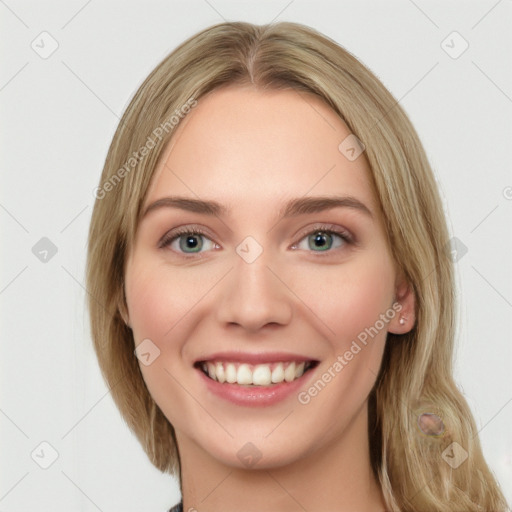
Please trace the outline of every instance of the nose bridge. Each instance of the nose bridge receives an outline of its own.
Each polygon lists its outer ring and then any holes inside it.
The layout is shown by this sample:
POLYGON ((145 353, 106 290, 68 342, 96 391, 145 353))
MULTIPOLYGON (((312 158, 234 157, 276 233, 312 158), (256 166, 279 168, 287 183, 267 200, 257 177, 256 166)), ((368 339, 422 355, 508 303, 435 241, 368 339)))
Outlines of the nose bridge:
POLYGON ((220 322, 226 324, 236 323, 248 330, 257 330, 267 324, 286 324, 290 321, 292 313, 292 306, 290 295, 282 281, 276 277, 276 262, 272 262, 271 251, 265 250, 253 240, 245 240, 235 249, 233 270, 229 273, 227 286, 217 310, 217 317, 220 322))

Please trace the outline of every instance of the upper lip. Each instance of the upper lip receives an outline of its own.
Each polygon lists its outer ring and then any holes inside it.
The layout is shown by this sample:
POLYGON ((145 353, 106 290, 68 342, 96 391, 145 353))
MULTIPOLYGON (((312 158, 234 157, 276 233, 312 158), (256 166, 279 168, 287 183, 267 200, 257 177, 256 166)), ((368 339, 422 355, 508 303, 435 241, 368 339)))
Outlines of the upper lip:
POLYGON ((283 352, 252 353, 242 352, 231 351, 227 352, 219 352, 201 357, 195 361, 195 364, 210 361, 229 361, 253 364, 275 363, 279 362, 294 361, 298 362, 317 361, 313 358, 301 355, 283 352))

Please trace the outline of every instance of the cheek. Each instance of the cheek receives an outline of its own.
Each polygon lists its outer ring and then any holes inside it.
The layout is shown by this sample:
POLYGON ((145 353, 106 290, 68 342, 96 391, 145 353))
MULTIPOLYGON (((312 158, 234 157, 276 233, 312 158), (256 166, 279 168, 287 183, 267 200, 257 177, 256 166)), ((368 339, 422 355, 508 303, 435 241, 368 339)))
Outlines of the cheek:
POLYGON ((341 344, 345 343, 348 338, 355 339, 368 328, 374 326, 379 317, 391 306, 390 302, 391 288, 387 285, 385 276, 379 273, 368 271, 361 275, 337 281, 338 285, 332 294, 333 300, 328 310, 333 327, 341 344))
MULTIPOLYGON (((132 266, 127 270, 126 281, 126 295, 135 347, 144 342, 149 349, 151 360, 146 366, 141 359, 139 365, 143 378, 151 395, 159 406, 166 411, 183 411, 186 406, 186 397, 180 391, 179 383, 184 377, 184 369, 180 364, 183 345, 189 334, 190 325, 186 321, 187 315, 198 300, 197 293, 192 293, 194 283, 182 279, 179 272, 171 272, 159 265, 151 264, 146 260, 132 266), (147 339, 153 344, 148 344, 147 339)), ((171 413, 172 421, 177 420, 171 413)))
POLYGON ((317 379, 312 381, 299 398, 299 402, 314 411, 315 421, 325 426, 327 438, 339 435, 340 429, 344 428, 363 406, 375 382, 381 363, 386 340, 389 319, 383 321, 387 311, 390 316, 396 314, 391 307, 393 295, 394 273, 389 259, 369 257, 363 258, 325 273, 322 285, 318 286, 317 278, 301 278, 303 294, 306 289, 311 290, 306 301, 315 306, 312 308, 316 316, 322 320, 326 343, 329 347, 327 356, 318 369, 317 379), (313 286, 313 281, 317 282, 317 286, 313 286))
POLYGON ((305 402, 312 400, 321 420, 336 431, 339 426, 337 412, 341 407, 346 413, 345 419, 351 417, 363 404, 375 382, 381 363, 386 340, 389 318, 385 317, 386 311, 391 318, 395 313, 391 307, 394 289, 394 271, 391 259, 379 250, 338 266, 325 267, 316 271, 314 277, 304 273, 296 281, 307 304, 311 304, 314 315, 310 315, 320 319, 318 330, 323 333, 329 353, 319 369, 318 378, 323 381, 317 385, 313 381, 311 392, 306 391, 305 402), (327 392, 316 391, 325 387, 329 388, 327 392))
POLYGON ((176 327, 192 308, 198 299, 198 290, 204 289, 204 284, 197 282, 189 272, 186 278, 181 275, 180 271, 167 269, 162 265, 135 265, 127 275, 127 299, 130 319, 136 342, 144 338, 149 338, 160 344, 164 340, 172 338, 176 327))
POLYGON ((131 323, 136 343, 139 343, 143 338, 148 338, 156 342, 160 339, 165 331, 171 328, 174 318, 174 309, 170 307, 175 300, 168 291, 164 282, 162 282, 161 276, 157 276, 155 272, 151 270, 147 270, 137 271, 135 268, 131 274, 131 278, 127 287, 127 300, 131 323))
POLYGON ((294 291, 311 310, 319 321, 320 329, 337 351, 343 349, 364 330, 371 327, 391 306, 394 279, 393 268, 390 259, 384 256, 379 257, 379 252, 362 257, 357 257, 345 264, 333 266, 318 267, 314 273, 300 272, 295 280, 294 291))
POLYGON ((155 346, 154 353, 159 354, 150 365, 145 365, 141 362, 139 366, 152 395, 157 398, 161 389, 177 388, 173 377, 180 379, 187 377, 188 367, 187 341, 194 338, 199 322, 195 320, 204 310, 205 298, 222 276, 223 269, 215 268, 171 268, 167 265, 155 262, 148 258, 139 257, 127 270, 126 279, 126 296, 135 346, 148 339, 153 343, 144 342, 151 347, 155 346))

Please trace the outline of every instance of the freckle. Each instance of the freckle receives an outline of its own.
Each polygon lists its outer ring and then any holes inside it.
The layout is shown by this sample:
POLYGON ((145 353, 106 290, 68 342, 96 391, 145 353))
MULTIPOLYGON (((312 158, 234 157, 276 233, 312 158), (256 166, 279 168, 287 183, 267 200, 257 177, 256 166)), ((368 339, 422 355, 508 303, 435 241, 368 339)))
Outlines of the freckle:
POLYGON ((435 414, 431 413, 424 413, 419 416, 418 421, 418 425, 420 429, 424 434, 429 435, 439 435, 443 433, 445 429, 444 424, 440 417, 435 414))

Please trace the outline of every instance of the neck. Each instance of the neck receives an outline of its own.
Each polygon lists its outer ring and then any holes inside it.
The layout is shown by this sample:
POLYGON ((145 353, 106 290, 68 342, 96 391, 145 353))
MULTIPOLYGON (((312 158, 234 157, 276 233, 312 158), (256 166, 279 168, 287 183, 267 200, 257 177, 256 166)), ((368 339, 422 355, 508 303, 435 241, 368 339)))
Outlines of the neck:
POLYGON ((180 451, 183 501, 183 511, 196 510, 202 512, 233 512, 243 510, 247 512, 266 510, 272 505, 272 509, 280 512, 330 510, 341 512, 385 512, 385 506, 380 487, 373 474, 370 463, 367 423, 367 404, 335 441, 311 449, 310 454, 284 466, 254 469, 240 468, 226 465, 212 457, 193 441, 181 432, 176 432, 180 451))

